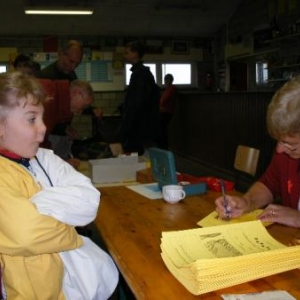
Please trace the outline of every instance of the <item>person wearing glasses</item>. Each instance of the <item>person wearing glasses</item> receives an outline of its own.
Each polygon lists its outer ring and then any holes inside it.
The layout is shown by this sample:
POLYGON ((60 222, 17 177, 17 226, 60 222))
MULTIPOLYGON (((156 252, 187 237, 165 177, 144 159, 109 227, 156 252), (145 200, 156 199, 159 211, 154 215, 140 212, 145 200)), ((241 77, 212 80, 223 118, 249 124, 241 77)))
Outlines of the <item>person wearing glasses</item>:
POLYGON ((83 47, 79 41, 73 40, 69 40, 67 44, 59 49, 58 54, 58 59, 40 71, 37 75, 37 77, 55 80, 67 80, 72 81, 77 79, 77 74, 76 76, 75 70, 81 62, 83 57, 83 47))
POLYGON ((246 193, 242 196, 226 196, 228 204, 224 207, 224 201, 222 197, 216 199, 216 210, 221 218, 235 218, 243 214, 259 208, 264 208, 263 212, 258 218, 266 222, 274 222, 293 227, 300 227, 300 124, 300 78, 296 78, 290 80, 277 91, 273 97, 268 107, 267 114, 267 126, 270 136, 278 141, 275 151, 270 164, 265 172, 258 181, 254 183, 246 193))

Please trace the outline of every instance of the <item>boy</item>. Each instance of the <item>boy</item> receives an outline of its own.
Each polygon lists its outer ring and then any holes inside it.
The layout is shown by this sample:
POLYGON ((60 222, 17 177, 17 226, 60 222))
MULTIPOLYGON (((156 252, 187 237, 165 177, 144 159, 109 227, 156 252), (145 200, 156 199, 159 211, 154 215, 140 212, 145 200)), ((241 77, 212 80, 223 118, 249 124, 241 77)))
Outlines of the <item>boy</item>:
POLYGON ((85 299, 108 299, 116 287, 118 280, 118 272, 111 258, 87 238, 79 236, 73 226, 83 226, 92 221, 96 216, 100 198, 100 194, 93 186, 88 178, 79 173, 70 165, 58 157, 50 150, 39 148, 39 144, 43 141, 46 130, 43 120, 45 93, 36 79, 18 72, 13 72, 0 75, 0 191, 1 195, 0 206, 1 215, 0 222, 0 245, 1 289, 5 299, 28 299, 32 300, 55 299, 61 300, 66 299, 74 300, 85 299))

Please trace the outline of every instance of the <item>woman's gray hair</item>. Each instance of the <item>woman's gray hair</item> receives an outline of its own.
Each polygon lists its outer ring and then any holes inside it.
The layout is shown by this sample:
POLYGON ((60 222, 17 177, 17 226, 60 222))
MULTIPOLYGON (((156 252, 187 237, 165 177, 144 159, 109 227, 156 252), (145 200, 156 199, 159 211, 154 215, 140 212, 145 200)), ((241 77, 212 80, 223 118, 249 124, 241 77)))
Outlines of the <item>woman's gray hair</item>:
POLYGON ((275 94, 272 99, 268 107, 267 116, 267 125, 269 133, 274 139, 279 140, 284 136, 293 136, 300 133, 300 78, 293 78, 282 86, 275 94))

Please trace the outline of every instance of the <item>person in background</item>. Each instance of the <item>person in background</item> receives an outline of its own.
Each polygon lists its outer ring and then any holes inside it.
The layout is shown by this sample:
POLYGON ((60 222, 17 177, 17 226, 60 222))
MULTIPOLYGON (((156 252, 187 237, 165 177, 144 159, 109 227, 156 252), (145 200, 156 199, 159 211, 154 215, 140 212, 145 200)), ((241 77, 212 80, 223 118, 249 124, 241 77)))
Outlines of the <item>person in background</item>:
POLYGON ((121 106, 121 114, 122 118, 118 133, 118 139, 121 141, 124 153, 129 153, 136 152, 141 156, 147 148, 153 145, 157 142, 157 138, 159 117, 159 89, 149 68, 144 65, 142 60, 146 49, 144 44, 140 40, 126 44, 124 56, 126 61, 132 65, 131 70, 132 72, 129 84, 125 98, 121 106))
POLYGON ((18 54, 12 64, 14 68, 14 70, 23 72, 22 71, 24 64, 25 63, 29 62, 30 61, 30 57, 26 55, 21 53, 22 54, 18 54))
MULTIPOLYGON (((79 41, 75 40, 69 40, 66 44, 58 50, 58 59, 37 73, 35 77, 53 80, 67 80, 71 82, 78 79, 75 71, 78 66, 82 61, 83 55, 83 46, 79 41)), ((93 124, 99 124, 99 122, 103 116, 103 110, 98 107, 88 106, 83 110, 82 114, 87 115, 91 115, 93 124)))
POLYGON ((32 76, 25 75, 20 72, 9 72, 0 75, 0 189, 1 193, 0 208, 2 212, 0 220, 0 289, 3 299, 23 299, 40 300, 47 299, 70 300, 81 299, 90 300, 107 299, 114 296, 114 291, 118 283, 118 271, 111 257, 88 238, 78 235, 73 226, 81 226, 93 221, 97 213, 100 199, 100 193, 92 184, 90 179, 78 172, 72 167, 57 156, 51 150, 40 148, 39 144, 43 141, 46 129, 43 119, 43 106, 46 96, 39 82, 32 76))
POLYGON ((15 71, 19 71, 25 74, 31 75, 36 77, 38 73, 41 69, 41 67, 39 63, 35 61, 31 60, 32 59, 28 56, 23 54, 19 54, 15 59, 13 63, 14 69, 15 71))
POLYGON ((83 48, 81 43, 75 40, 69 40, 67 44, 58 50, 58 59, 40 71, 37 75, 37 77, 55 80, 67 80, 72 81, 77 79, 77 74, 76 76, 75 70, 82 60, 83 56, 83 48))
POLYGON ((300 227, 300 203, 299 199, 300 191, 300 171, 299 173, 300 152, 300 78, 289 81, 275 93, 269 105, 267 113, 267 125, 269 133, 274 139, 278 141, 276 151, 273 156, 271 162, 266 171, 258 181, 253 184, 247 192, 242 196, 226 196, 228 201, 227 212, 224 206, 224 202, 222 197, 216 199, 216 210, 221 218, 235 218, 243 214, 259 208, 264 208, 263 212, 258 218, 266 222, 274 222, 293 227, 300 227), (279 200, 280 204, 273 203, 279 200))
MULTIPOLYGON (((77 168, 80 162, 78 159, 72 157, 71 149, 73 140, 78 139, 78 133, 71 125, 74 115, 80 115, 84 109, 92 104, 94 100, 94 95, 92 87, 87 81, 79 80, 75 80, 70 83, 67 81, 59 81, 60 86, 66 86, 67 94, 63 96, 63 102, 59 97, 58 99, 59 91, 51 100, 46 103, 45 108, 44 121, 47 128, 47 132, 42 146, 50 148, 59 156, 77 168)), ((40 80, 46 90, 48 85, 52 86, 54 82, 50 80, 40 80)))
POLYGON ((158 146, 163 149, 168 150, 168 127, 174 113, 176 104, 178 97, 178 93, 177 89, 173 84, 174 78, 172 74, 166 74, 164 78, 164 82, 166 87, 161 96, 160 101, 160 135, 158 143, 158 146))
POLYGON ((24 62, 21 68, 19 68, 19 72, 20 71, 25 74, 36 77, 37 73, 40 71, 41 67, 39 63, 31 60, 24 62))
POLYGON ((25 70, 23 72, 26 74, 36 77, 38 73, 41 69, 41 67, 39 63, 35 61, 31 60, 27 62, 24 65, 25 70))

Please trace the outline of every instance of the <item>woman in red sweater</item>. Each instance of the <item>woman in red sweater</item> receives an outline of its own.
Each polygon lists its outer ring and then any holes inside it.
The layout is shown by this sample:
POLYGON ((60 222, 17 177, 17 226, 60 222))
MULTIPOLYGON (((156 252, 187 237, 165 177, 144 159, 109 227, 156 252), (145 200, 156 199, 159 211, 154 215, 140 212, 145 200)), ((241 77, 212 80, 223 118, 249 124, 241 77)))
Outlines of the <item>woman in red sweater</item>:
POLYGON ((234 218, 251 211, 260 208, 264 208, 263 212, 258 218, 267 222, 274 222, 293 227, 300 227, 300 169, 299 167, 300 157, 300 79, 295 78, 286 83, 281 89, 277 91, 269 105, 267 115, 267 125, 270 135, 278 142, 275 153, 269 166, 266 171, 258 181, 254 183, 247 193, 240 197, 232 196, 227 196, 228 203, 226 207, 222 198, 216 199, 216 210, 221 218, 234 218), (275 204, 273 200, 279 200, 280 204, 275 204))

